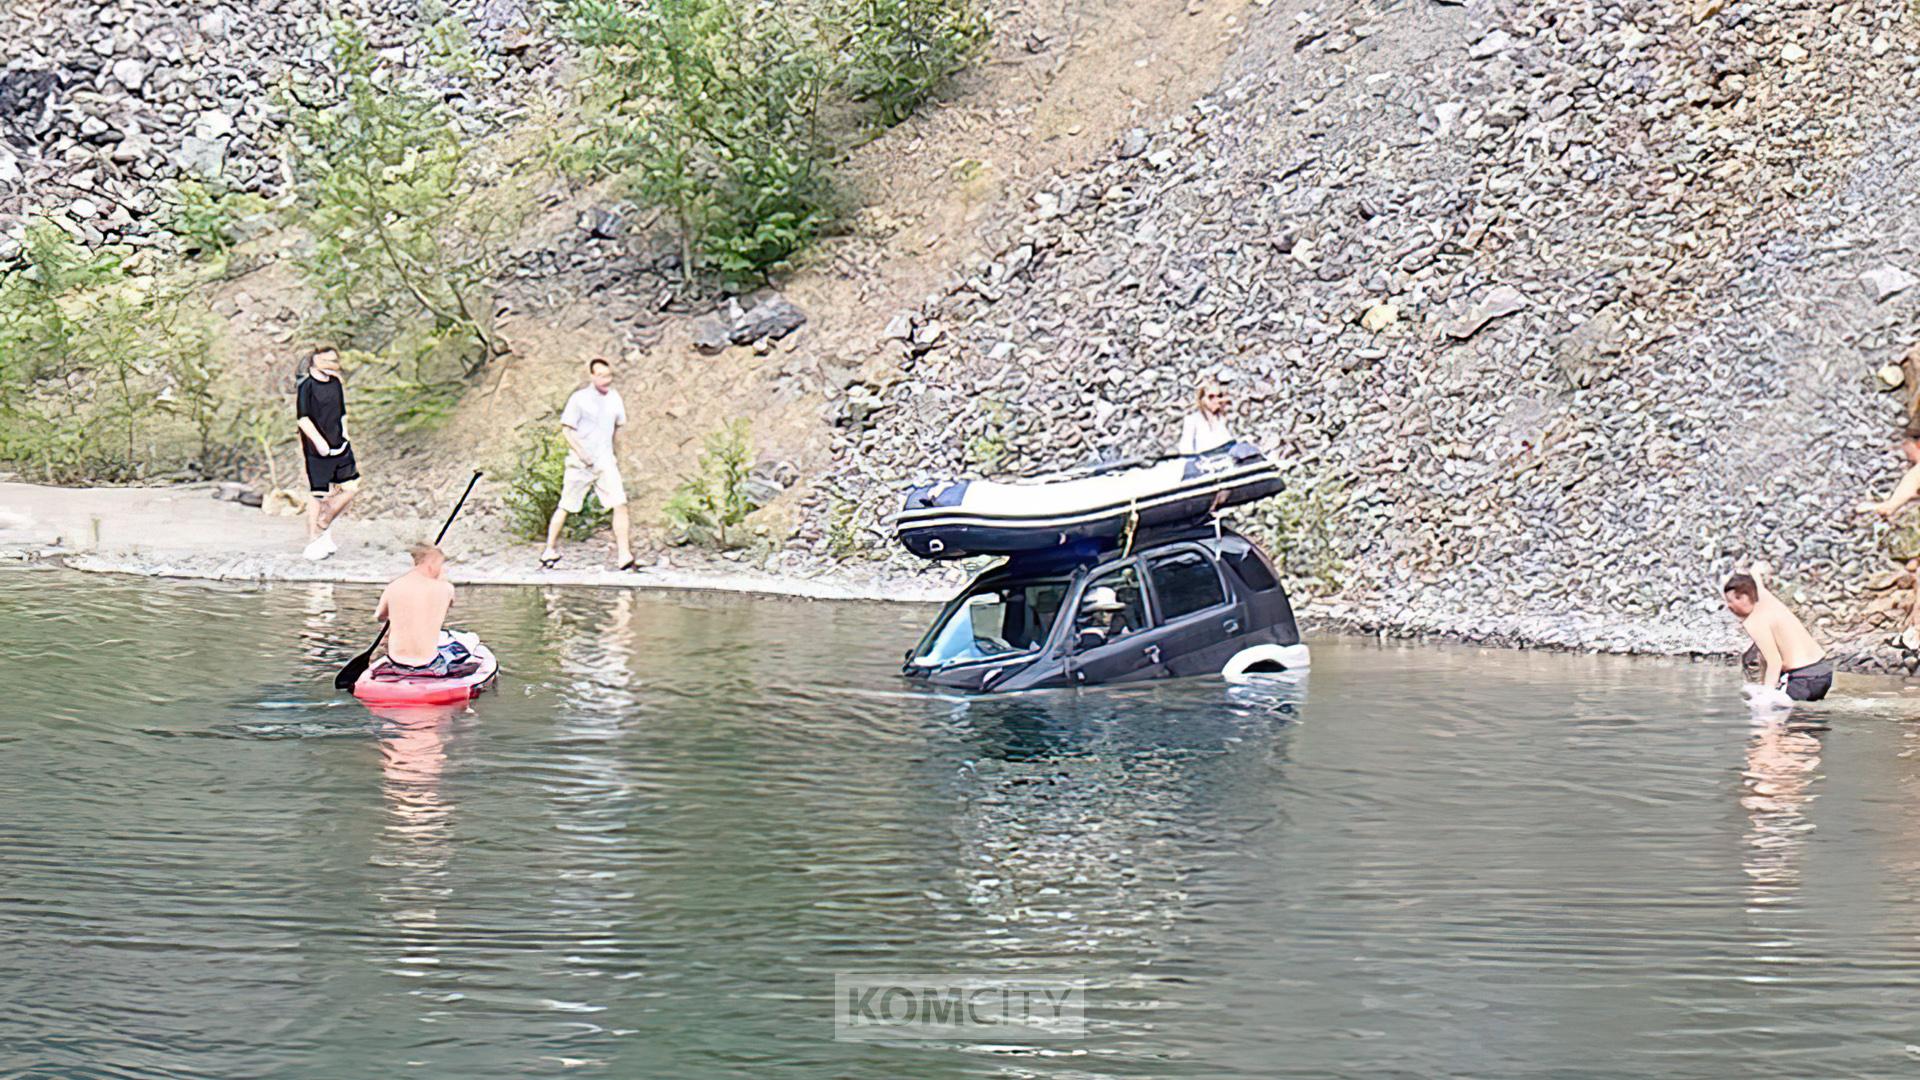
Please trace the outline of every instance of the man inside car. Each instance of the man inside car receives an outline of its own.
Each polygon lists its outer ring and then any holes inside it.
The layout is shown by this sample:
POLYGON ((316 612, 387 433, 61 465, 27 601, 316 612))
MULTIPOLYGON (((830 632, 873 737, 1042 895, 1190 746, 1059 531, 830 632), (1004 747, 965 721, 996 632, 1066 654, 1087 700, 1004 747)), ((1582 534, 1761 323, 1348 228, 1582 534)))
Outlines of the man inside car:
POLYGON ((1100 585, 1088 591, 1081 603, 1077 619, 1078 628, 1077 637, 1079 649, 1083 650, 1098 647, 1134 631, 1127 617, 1126 605, 1120 601, 1114 589, 1100 585))

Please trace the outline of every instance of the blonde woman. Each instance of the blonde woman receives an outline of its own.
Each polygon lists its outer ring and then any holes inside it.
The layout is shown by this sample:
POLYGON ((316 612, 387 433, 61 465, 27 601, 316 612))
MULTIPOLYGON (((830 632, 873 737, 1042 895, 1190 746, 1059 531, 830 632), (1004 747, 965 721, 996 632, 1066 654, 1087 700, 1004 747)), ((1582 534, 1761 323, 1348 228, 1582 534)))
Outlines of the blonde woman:
POLYGON ((1204 453, 1235 441, 1227 422, 1228 397, 1219 384, 1211 379, 1205 379, 1197 387, 1195 409, 1184 418, 1176 452, 1182 456, 1204 453))

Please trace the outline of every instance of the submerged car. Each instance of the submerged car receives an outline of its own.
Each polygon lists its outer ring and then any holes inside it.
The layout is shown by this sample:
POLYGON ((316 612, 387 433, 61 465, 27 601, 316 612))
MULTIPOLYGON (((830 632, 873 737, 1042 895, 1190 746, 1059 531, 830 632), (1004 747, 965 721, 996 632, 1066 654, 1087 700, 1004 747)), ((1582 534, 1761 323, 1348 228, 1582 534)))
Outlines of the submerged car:
POLYGON ((931 686, 970 692, 1000 692, 1220 673, 1229 675, 1304 670, 1311 660, 1272 562, 1254 543, 1229 529, 1198 523, 1111 540, 1084 538, 1043 550, 1014 552, 1006 562, 983 573, 947 607, 906 660, 904 675, 931 686))

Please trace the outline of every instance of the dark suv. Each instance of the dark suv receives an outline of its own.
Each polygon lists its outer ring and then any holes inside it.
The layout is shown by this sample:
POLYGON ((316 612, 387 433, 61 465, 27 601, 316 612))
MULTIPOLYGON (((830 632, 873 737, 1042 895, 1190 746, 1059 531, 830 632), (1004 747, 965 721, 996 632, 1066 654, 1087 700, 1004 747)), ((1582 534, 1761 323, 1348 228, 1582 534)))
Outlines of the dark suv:
POLYGON ((940 688, 979 692, 997 692, 1219 673, 1230 675, 1305 669, 1309 662, 1287 598, 1264 551, 1237 533, 1208 526, 1163 532, 1139 538, 1131 550, 1087 545, 1017 556, 985 572, 949 604, 906 661, 904 675, 940 688))

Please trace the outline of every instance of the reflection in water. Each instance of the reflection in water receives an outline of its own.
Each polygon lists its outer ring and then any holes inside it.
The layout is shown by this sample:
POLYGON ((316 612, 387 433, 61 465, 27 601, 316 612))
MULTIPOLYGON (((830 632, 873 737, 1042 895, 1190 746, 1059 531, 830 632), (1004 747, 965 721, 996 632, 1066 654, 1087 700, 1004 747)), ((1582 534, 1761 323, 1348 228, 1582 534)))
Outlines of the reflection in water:
MULTIPOLYGON (((431 931, 438 922, 438 907, 452 895, 445 873, 452 851, 453 806, 443 797, 439 786, 446 767, 448 732, 457 714, 467 711, 465 706, 368 709, 381 724, 382 789, 388 812, 379 862, 394 874, 379 886, 379 895, 400 930, 431 931)), ((431 942, 408 940, 403 963, 431 942)))
POLYGON ((1810 790, 1820 762, 1820 742, 1813 734, 1791 730, 1783 718, 1758 721, 1747 748, 1741 805, 1747 811, 1750 824, 1746 839, 1749 850, 1743 865, 1749 880, 1749 911, 1793 901, 1801 885, 1801 859, 1808 835, 1814 827, 1806 812, 1817 796, 1810 790))
POLYGON ((979 928, 961 946, 973 970, 1084 978, 1103 1009, 1091 1021, 1097 1032, 1167 1006, 1154 965, 1177 954, 1183 923, 1195 916, 1193 853, 1232 829, 1231 812, 1223 812, 1215 765, 1226 755, 1266 747, 1262 758, 1278 782, 1290 723, 1305 698, 1301 684, 1238 687, 1236 708, 1199 707, 1177 687, 1112 688, 960 702, 952 711, 955 730, 967 736, 975 755, 961 764, 953 881, 963 908, 979 928), (1096 972, 1087 969, 1084 957, 1097 954, 1109 958, 1096 972))

